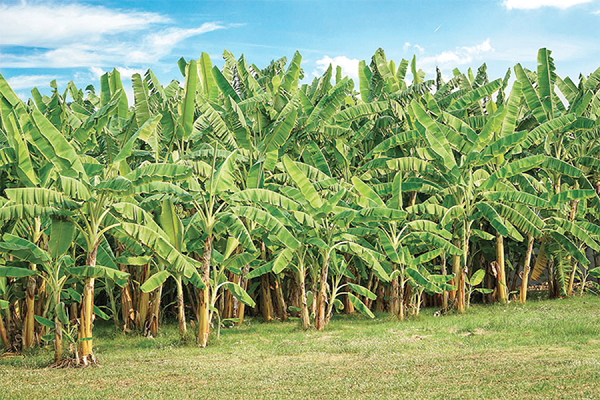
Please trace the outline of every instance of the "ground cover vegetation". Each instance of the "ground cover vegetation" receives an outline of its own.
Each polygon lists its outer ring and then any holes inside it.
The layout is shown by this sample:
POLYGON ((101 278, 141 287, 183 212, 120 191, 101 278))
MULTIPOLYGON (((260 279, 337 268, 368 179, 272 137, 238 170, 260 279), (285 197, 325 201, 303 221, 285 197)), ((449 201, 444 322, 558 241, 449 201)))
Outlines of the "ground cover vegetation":
POLYGON ((180 341, 192 337, 203 348, 226 327, 241 326, 246 315, 259 316, 266 321, 298 318, 303 329, 325 330, 334 313, 389 313, 399 320, 418 315, 423 305, 438 307, 440 313, 465 312, 472 302, 526 302, 529 279, 546 283, 550 297, 566 297, 599 290, 600 143, 598 125, 600 110, 600 69, 575 81, 557 76, 550 50, 540 49, 536 72, 517 65, 502 78, 490 81, 484 64, 476 72, 455 70, 446 82, 440 72, 428 80, 415 61, 392 62, 378 49, 370 63, 360 62, 358 85, 331 67, 310 84, 302 84, 301 54, 296 53, 289 63, 284 57, 262 69, 225 51, 223 68, 214 67, 206 53, 197 60, 179 60, 183 80, 163 86, 152 72, 132 77, 134 99, 126 99, 118 70, 102 75, 100 87, 77 88, 71 81, 62 93, 53 82, 49 97, 33 88, 31 101, 22 102, 0 75, 0 339, 6 352, 22 351, 49 342, 55 347, 55 366, 96 364, 93 324, 98 318, 112 321, 116 330, 157 337, 166 314, 177 318, 180 341))
POLYGON ((0 359, 0 397, 15 399, 107 399, 140 398, 156 399, 185 397, 214 399, 295 398, 335 399, 344 398, 376 399, 413 398, 442 399, 484 398, 489 399, 597 399, 600 379, 599 297, 586 295, 556 300, 533 300, 524 305, 473 305, 468 313, 434 317, 435 308, 424 308, 421 315, 401 322, 386 313, 376 314, 376 321, 361 315, 335 315, 325 332, 300 329, 297 317, 278 323, 264 323, 260 317, 249 317, 240 325, 224 331, 218 340, 212 336, 208 348, 197 348, 194 341, 183 343, 178 340, 178 328, 175 322, 164 324, 155 338, 151 339, 136 334, 116 331, 110 321, 95 325, 95 352, 101 361, 100 368, 74 369, 57 369, 47 368, 52 346, 25 351, 25 355, 0 359))

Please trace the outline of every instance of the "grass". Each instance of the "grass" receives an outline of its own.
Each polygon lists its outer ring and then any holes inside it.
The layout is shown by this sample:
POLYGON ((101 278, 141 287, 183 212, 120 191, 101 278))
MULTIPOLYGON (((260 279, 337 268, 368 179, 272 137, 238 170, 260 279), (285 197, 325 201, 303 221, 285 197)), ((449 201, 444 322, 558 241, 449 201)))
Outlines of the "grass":
POLYGON ((297 321, 264 324, 257 320, 249 320, 242 327, 223 330, 220 338, 212 337, 208 348, 198 350, 193 343, 180 344, 176 324, 163 326, 159 337, 152 339, 117 333, 111 325, 96 327, 95 351, 101 362, 101 367, 64 370, 46 369, 52 358, 51 350, 37 350, 23 357, 0 358, 0 398, 21 399, 120 399, 125 398, 158 399, 167 398, 242 399, 274 398, 321 399, 357 398, 366 399, 416 398, 557 399, 600 399, 600 297, 588 296, 552 301, 533 301, 525 306, 474 306, 464 315, 432 316, 433 310, 423 310, 419 319, 398 322, 384 315, 375 320, 357 316, 335 316, 325 332, 300 331, 297 321))

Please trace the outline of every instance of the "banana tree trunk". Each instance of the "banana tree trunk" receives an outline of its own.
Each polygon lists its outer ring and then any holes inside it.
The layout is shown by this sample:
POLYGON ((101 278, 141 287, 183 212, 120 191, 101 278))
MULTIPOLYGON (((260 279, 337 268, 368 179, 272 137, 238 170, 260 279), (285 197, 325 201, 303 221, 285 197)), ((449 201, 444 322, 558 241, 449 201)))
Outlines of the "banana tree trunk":
POLYGON ((417 192, 415 191, 410 193, 410 197, 408 206, 414 206, 416 201, 417 192))
POLYGON ((456 290, 450 292, 450 299, 456 304, 456 309, 460 312, 464 312, 465 308, 465 301, 464 284, 463 269, 461 266, 461 259, 460 255, 453 255, 453 273, 455 276, 452 281, 452 283, 456 288, 456 290))
POLYGON ((177 301, 178 319, 180 340, 185 340, 186 335, 187 331, 184 304, 183 288, 182 281, 181 277, 177 277, 176 281, 177 293, 177 301))
POLYGON ((4 324, 2 315, 0 313, 0 338, 2 341, 3 347, 8 348, 9 348, 10 344, 10 343, 6 329, 4 324))
POLYGON ((392 279, 391 283, 390 300, 390 314, 393 316, 398 316, 399 312, 399 281, 398 276, 396 276, 392 279))
POLYGON ((269 323, 273 318, 273 305, 270 290, 270 282, 269 275, 268 273, 261 276, 261 281, 260 285, 261 293, 260 291, 261 299, 261 309, 264 321, 269 323))
POLYGON ((496 240, 496 253, 497 271, 498 275, 497 280, 497 285, 498 301, 502 303, 507 303, 508 298, 507 293, 507 288, 505 270, 504 249, 504 245, 503 236, 497 233, 496 240))
POLYGON ((206 347, 209 335, 210 313, 209 306, 210 308, 210 282, 209 278, 212 249, 212 243, 213 239, 212 236, 208 236, 204 244, 202 260, 201 261, 201 276, 206 286, 204 290, 200 290, 200 296, 198 308, 198 325, 199 323, 197 339, 199 347, 206 347))
POLYGON ((380 283, 378 286, 376 294, 377 294, 377 296, 375 306, 375 311, 380 313, 384 312, 385 308, 385 287, 380 283))
POLYGON ((10 306, 8 308, 4 310, 5 318, 5 324, 6 332, 11 332, 11 326, 13 323, 12 319, 13 319, 10 306))
POLYGON ((528 246, 524 262, 524 267, 522 273, 522 277, 520 289, 519 300, 521 304, 525 304, 527 295, 528 282, 530 270, 531 258, 533 250, 534 238, 531 234, 528 234, 528 246))
MULTIPOLYGON (((142 292, 138 287, 139 292, 138 301, 138 314, 139 318, 137 322, 138 322, 138 328, 141 329, 144 334, 146 333, 146 321, 148 317, 148 311, 150 304, 150 293, 142 292)), ((150 265, 149 263, 142 266, 142 274, 140 282, 140 286, 146 282, 149 277, 150 273, 150 265)))
MULTIPOLYGON (((26 312, 23 327, 23 347, 28 350, 34 346, 35 338, 35 295, 37 284, 35 277, 29 276, 27 280, 26 297, 26 312)), ((35 269, 33 265, 30 268, 35 269)))
MULTIPOLYGON (((70 324, 73 325, 77 323, 78 309, 77 303, 73 302, 70 306, 70 310, 69 314, 70 318, 70 324)), ((76 290, 76 285, 74 282, 71 289, 76 290)))
MULTIPOLYGON (((40 277, 36 281, 37 291, 37 298, 35 306, 35 315, 41 316, 45 318, 47 315, 47 309, 45 309, 45 305, 49 305, 49 301, 47 301, 46 281, 40 277)), ((41 338, 45 333, 45 326, 36 322, 35 323, 38 332, 37 339, 38 337, 37 344, 39 344, 41 338)))
POLYGON ((289 293, 289 303, 291 308, 290 312, 293 317, 300 317, 300 312, 299 312, 301 305, 301 298, 300 289, 298 285, 298 281, 295 275, 294 275, 292 280, 290 280, 289 289, 288 287, 289 293))
MULTIPOLYGON (((86 278, 83 292, 80 319, 79 340, 79 351, 81 359, 80 363, 85 366, 96 362, 95 358, 93 354, 92 333, 94 294, 94 288, 95 278, 86 278)), ((88 266, 92 267, 96 266, 97 249, 98 243, 88 255, 87 262, 88 266)))
POLYGON ((303 271, 298 273, 297 278, 298 276, 298 286, 300 290, 300 298, 301 318, 302 328, 307 331, 310 327, 310 322, 306 291, 305 282, 305 274, 303 271))
POLYGON ((449 292, 449 298, 452 303, 455 303, 457 295, 459 285, 460 267, 460 255, 453 255, 452 262, 452 271, 455 277, 451 280, 451 284, 456 287, 456 289, 449 292))
POLYGON ((326 322, 326 315, 327 285, 328 270, 329 260, 329 256, 327 256, 324 261, 320 276, 318 294, 316 300, 316 307, 315 328, 321 332, 325 327, 326 322))
POLYGON ((114 325, 117 330, 121 329, 118 313, 116 301, 114 293, 115 292, 114 288, 115 288, 114 282, 106 279, 105 283, 106 287, 106 291, 108 295, 112 313, 112 317, 114 325))
MULTIPOLYGON (((571 262, 572 265, 571 272, 570 271, 568 286, 567 293, 568 297, 573 295, 573 289, 575 276, 577 269, 577 264, 576 260, 571 262)), ((571 205, 571 209, 569 219, 571 221, 573 221, 577 212, 578 202, 580 201, 576 200, 572 200, 571 205)))
MULTIPOLYGON (((442 294, 442 307, 443 311, 448 309, 448 304, 449 292, 445 290, 444 290, 442 294)), ((442 275, 446 275, 447 273, 446 259, 446 255, 444 252, 442 255, 442 275)))
MULTIPOLYGON (((270 291, 270 277, 268 273, 261 276, 260 290, 261 304, 261 309, 264 321, 267 322, 273 320, 273 304, 270 291)), ((264 262, 267 262, 267 250, 264 242, 261 242, 261 256, 264 262)))
POLYGON ((160 301, 161 301, 163 285, 162 284, 155 290, 154 297, 152 305, 152 312, 150 320, 150 332, 155 338, 158 334, 158 331, 160 311, 160 301))
POLYGON ((397 317, 399 321, 405 320, 404 319, 406 314, 405 293, 405 285, 406 283, 405 278, 403 274, 402 273, 399 277, 399 304, 397 317))
MULTIPOLYGON (((376 294, 379 286, 379 278, 375 276, 374 275, 373 282, 373 286, 370 290, 374 293, 376 294)), ((373 307, 373 300, 369 298, 366 298, 365 303, 366 306, 370 309, 374 308, 373 307)))
POLYGON ((559 290, 558 289, 555 285, 554 262, 552 262, 548 265, 547 270, 548 280, 547 278, 548 286, 548 294, 549 298, 554 298, 558 297, 559 290))
MULTIPOLYGON (((228 289, 222 293, 223 303, 223 310, 221 314, 222 318, 233 318, 234 309, 233 311, 234 306, 233 295, 228 289)), ((237 284, 238 282, 237 275, 230 272, 228 275, 228 281, 233 282, 237 284)))
MULTIPOLYGON (((234 317, 238 319, 239 320, 236 324, 240 325, 243 323, 245 311, 245 304, 241 302, 237 301, 237 307, 235 308, 234 317)), ((248 280, 244 277, 249 271, 249 265, 245 265, 242 276, 240 279, 240 285, 246 292, 248 284, 248 280)))
MULTIPOLYGON (((594 267, 600 267, 600 252, 594 252, 594 267)), ((600 284, 600 276, 598 277, 597 278, 597 283, 600 284)))
MULTIPOLYGON (((518 274, 519 272, 519 268, 514 268, 510 282, 510 288, 509 293, 514 292, 516 291, 516 287, 518 274)), ((517 266, 521 264, 522 258, 521 256, 518 261, 517 266)))
MULTIPOLYGON (((367 285, 367 289, 372 292, 374 277, 375 279, 373 271, 371 270, 369 274, 369 277, 367 285)), ((364 304, 368 307, 369 307, 369 301, 370 299, 365 295, 362 300, 364 304)))
MULTIPOLYGON (((343 296, 344 312, 346 314, 353 314, 355 311, 353 303, 350 300, 349 296, 347 294, 343 296)), ((351 283, 353 283, 346 277, 344 277, 344 284, 351 283)))
MULTIPOLYGON (((133 303, 131 293, 129 281, 121 288, 121 307, 123 322, 124 320, 123 330, 127 332, 131 330, 135 321, 135 311, 133 307, 133 303)), ((119 265, 119 269, 124 272, 127 272, 125 265, 119 265)))
POLYGON ((458 283, 458 291, 457 300, 458 310, 460 313, 464 313, 466 308, 466 304, 465 283, 466 274, 463 270, 460 274, 459 280, 458 283))
POLYGON ((286 304, 284 296, 280 278, 277 276, 275 276, 274 284, 275 288, 275 299, 276 311, 281 321, 287 321, 287 315, 286 304))
POLYGON ((569 278, 567 294, 568 296, 572 296, 573 294, 574 282, 578 264, 576 261, 572 260, 571 265, 572 263, 571 273, 570 271, 569 278))
MULTIPOLYGON (((55 351, 55 363, 60 362, 63 358, 63 348, 62 327, 62 323, 58 317, 58 313, 55 311, 54 319, 55 325, 55 341, 54 345, 55 351)), ((56 294, 55 302, 57 306, 60 302, 60 292, 56 294)))

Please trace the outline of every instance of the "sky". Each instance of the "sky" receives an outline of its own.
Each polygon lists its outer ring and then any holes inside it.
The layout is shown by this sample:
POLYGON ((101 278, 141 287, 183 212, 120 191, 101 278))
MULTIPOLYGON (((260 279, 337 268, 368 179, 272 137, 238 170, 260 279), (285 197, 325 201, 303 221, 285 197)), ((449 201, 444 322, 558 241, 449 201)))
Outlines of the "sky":
POLYGON ((28 98, 34 85, 47 94, 50 80, 55 79, 61 91, 71 79, 79 88, 91 84, 98 88, 100 75, 115 68, 119 69, 128 96, 132 101, 131 75, 151 68, 164 86, 174 79, 183 80, 177 64, 179 57, 198 59, 203 51, 209 54, 214 65, 223 66, 222 52, 225 48, 237 57, 244 53, 247 61, 263 68, 273 60, 286 56, 290 61, 296 49, 301 52, 306 83, 322 74, 329 64, 340 65, 344 74, 354 79, 358 87, 357 68, 359 60, 369 61, 378 47, 384 48, 388 60, 410 59, 416 54, 418 66, 432 79, 437 65, 448 78, 455 67, 466 73, 469 67, 475 69, 485 62, 491 79, 502 77, 519 61, 526 68, 535 69, 538 48, 545 47, 551 50, 560 77, 570 76, 577 82, 580 73, 587 75, 600 67, 600 0, 262 0, 191 0, 179 1, 157 0, 53 1, 22 1, 0 0, 0 72, 22 99, 28 98))

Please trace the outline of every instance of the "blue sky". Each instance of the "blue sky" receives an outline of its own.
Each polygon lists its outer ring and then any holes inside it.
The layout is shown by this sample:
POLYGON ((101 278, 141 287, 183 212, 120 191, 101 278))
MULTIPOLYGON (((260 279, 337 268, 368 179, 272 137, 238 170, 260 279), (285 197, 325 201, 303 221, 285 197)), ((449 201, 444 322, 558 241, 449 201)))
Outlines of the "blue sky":
POLYGON ((286 55, 290 60, 295 50, 301 51, 306 80, 318 75, 331 63, 342 66, 344 73, 356 79, 358 60, 369 60, 378 47, 383 47, 388 58, 397 62, 416 53, 418 66, 431 77, 437 65, 447 77, 455 66, 463 71, 486 62, 491 78, 503 77, 507 69, 518 62, 529 68, 535 68, 537 49, 545 46, 553 51, 558 75, 577 79, 580 73, 589 74, 600 66, 600 0, 401 0, 379 1, 355 0, 278 0, 256 1, 252 0, 120 1, 0 1, 0 72, 22 98, 28 97, 32 87, 47 88, 50 80, 56 79, 60 89, 71 79, 79 86, 93 84, 98 87, 100 74, 115 67, 120 69, 125 86, 129 87, 131 74, 151 68, 163 84, 182 79, 176 62, 181 57, 198 59, 202 51, 208 53, 215 64, 222 66, 222 53, 225 48, 238 56, 243 53, 249 62, 263 68, 272 60, 286 55))

